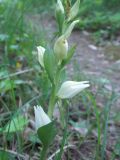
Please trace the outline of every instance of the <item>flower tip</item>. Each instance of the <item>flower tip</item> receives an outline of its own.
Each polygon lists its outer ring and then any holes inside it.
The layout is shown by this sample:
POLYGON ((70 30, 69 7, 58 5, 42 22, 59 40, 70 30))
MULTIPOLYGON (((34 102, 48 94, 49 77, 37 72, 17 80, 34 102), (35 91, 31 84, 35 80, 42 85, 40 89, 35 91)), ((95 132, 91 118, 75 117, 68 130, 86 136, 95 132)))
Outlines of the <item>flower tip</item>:
POLYGON ((62 14, 64 14, 64 8, 62 3, 61 0, 57 0, 57 4, 56 8, 61 11, 62 14))
POLYGON ((38 60, 41 66, 44 67, 44 59, 43 56, 44 58, 45 48, 41 46, 37 46, 38 54, 38 60))
POLYGON ((35 120, 36 130, 45 125, 46 125, 51 122, 50 118, 48 116, 44 111, 42 107, 37 105, 38 106, 34 106, 35 120))

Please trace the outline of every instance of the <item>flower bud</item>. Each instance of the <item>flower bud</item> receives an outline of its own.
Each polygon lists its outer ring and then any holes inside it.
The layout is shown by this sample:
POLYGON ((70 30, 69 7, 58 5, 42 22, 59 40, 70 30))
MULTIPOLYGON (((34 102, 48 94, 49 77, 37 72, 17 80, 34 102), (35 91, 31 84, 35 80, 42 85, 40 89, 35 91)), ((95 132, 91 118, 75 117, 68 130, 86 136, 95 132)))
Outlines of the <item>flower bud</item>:
POLYGON ((51 122, 51 121, 47 114, 46 114, 41 106, 34 106, 35 120, 36 130, 37 130, 41 127, 45 125, 46 125, 51 122))
POLYGON ((79 11, 80 0, 77 0, 70 10, 68 20, 69 21, 75 18, 77 15, 79 11))
POLYGON ((38 53, 38 60, 41 66, 44 67, 44 59, 43 59, 45 51, 45 48, 41 46, 39 46, 37 47, 38 53))
POLYGON ((59 33, 62 33, 64 21, 65 19, 64 8, 62 3, 61 0, 57 0, 56 8, 55 17, 56 15, 56 20, 58 25, 59 33))
POLYGON ((74 21, 70 24, 68 28, 65 32, 64 34, 65 38, 68 38, 70 35, 74 27, 78 22, 79 24, 79 20, 76 20, 74 21))
POLYGON ((73 81, 68 81, 64 82, 61 86, 61 87, 58 92, 57 95, 59 97, 62 99, 69 98, 71 98, 78 94, 79 92, 90 86, 88 81, 83 81, 79 82, 73 81))
POLYGON ((56 41, 54 45, 54 53, 58 61, 62 61, 62 60, 67 58, 68 47, 68 43, 64 36, 60 36, 62 37, 59 37, 56 41))
POLYGON ((64 8, 62 3, 61 0, 57 0, 56 11, 57 12, 62 12, 60 13, 64 14, 64 8))

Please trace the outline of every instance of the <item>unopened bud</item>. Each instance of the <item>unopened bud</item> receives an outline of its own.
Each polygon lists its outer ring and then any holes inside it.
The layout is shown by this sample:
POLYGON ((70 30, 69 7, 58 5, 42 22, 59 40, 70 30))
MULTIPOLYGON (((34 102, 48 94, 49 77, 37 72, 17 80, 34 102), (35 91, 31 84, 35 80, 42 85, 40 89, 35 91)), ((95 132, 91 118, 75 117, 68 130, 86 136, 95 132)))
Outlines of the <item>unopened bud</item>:
POLYGON ((62 61, 62 60, 67 58, 68 47, 68 43, 64 36, 62 36, 58 38, 55 43, 54 48, 54 53, 58 61, 62 61))
POLYGON ((37 47, 38 53, 38 60, 41 66, 44 67, 44 61, 43 57, 44 59, 45 48, 41 46, 39 46, 37 47))
POLYGON ((56 11, 57 12, 62 12, 60 13, 64 14, 64 8, 62 3, 61 0, 57 0, 56 11))
POLYGON ((64 12, 64 8, 62 3, 61 0, 57 0, 56 9, 56 13, 55 11, 56 16, 56 20, 58 25, 59 32, 62 33, 63 25, 65 16, 64 12))
POLYGON ((80 0, 77 0, 70 10, 68 20, 69 21, 75 18, 77 15, 79 11, 80 0))

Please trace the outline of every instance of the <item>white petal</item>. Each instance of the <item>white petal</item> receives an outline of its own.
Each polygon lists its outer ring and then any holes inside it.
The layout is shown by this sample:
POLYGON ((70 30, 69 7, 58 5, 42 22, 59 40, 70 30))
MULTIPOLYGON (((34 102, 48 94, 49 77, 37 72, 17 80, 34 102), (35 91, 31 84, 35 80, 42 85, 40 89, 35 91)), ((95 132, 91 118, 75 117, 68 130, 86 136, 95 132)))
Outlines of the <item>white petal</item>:
POLYGON ((38 53, 38 60, 41 66, 44 67, 44 60, 43 59, 45 51, 45 48, 41 46, 39 46, 37 47, 38 53))
POLYGON ((35 118, 36 130, 41 127, 45 125, 46 125, 51 122, 51 121, 47 114, 46 114, 41 106, 34 106, 35 118))
POLYGON ((88 81, 77 82, 73 81, 67 81, 62 84, 60 89, 59 90, 57 94, 57 96, 63 99, 66 98, 71 98, 78 94, 79 92, 86 88, 90 86, 88 81))

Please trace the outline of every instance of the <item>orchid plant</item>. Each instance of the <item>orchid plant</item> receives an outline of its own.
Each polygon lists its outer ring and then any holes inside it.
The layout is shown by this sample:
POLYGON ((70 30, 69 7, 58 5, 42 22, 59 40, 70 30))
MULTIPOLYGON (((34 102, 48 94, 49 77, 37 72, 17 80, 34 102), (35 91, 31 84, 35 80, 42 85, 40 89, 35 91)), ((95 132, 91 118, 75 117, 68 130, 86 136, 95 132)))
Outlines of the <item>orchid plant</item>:
MULTIPOLYGON (((75 46, 69 49, 68 39, 70 36, 73 29, 75 25, 79 23, 79 22, 80 21, 75 19, 77 15, 79 10, 80 0, 77 0, 73 6, 66 12, 64 8, 65 8, 62 1, 61 0, 57 0, 56 11, 56 19, 58 27, 58 31, 57 34, 58 38, 56 38, 52 52, 47 48, 40 46, 37 47, 38 55, 38 60, 42 69, 42 71, 46 73, 50 81, 51 85, 51 93, 49 101, 48 109, 48 113, 45 113, 42 107, 38 106, 34 107, 35 117, 36 128, 38 136, 43 144, 43 148, 40 157, 41 160, 45 160, 47 155, 47 151, 54 138, 57 133, 53 114, 55 107, 55 105, 62 101, 62 100, 72 98, 80 92, 86 88, 90 86, 88 81, 84 81, 80 82, 72 81, 71 80, 63 82, 62 77, 61 79, 63 70, 65 70, 65 67, 67 64, 71 59, 75 51, 75 46)), ((61 110, 60 107, 64 107, 60 105, 59 109, 61 110)))

